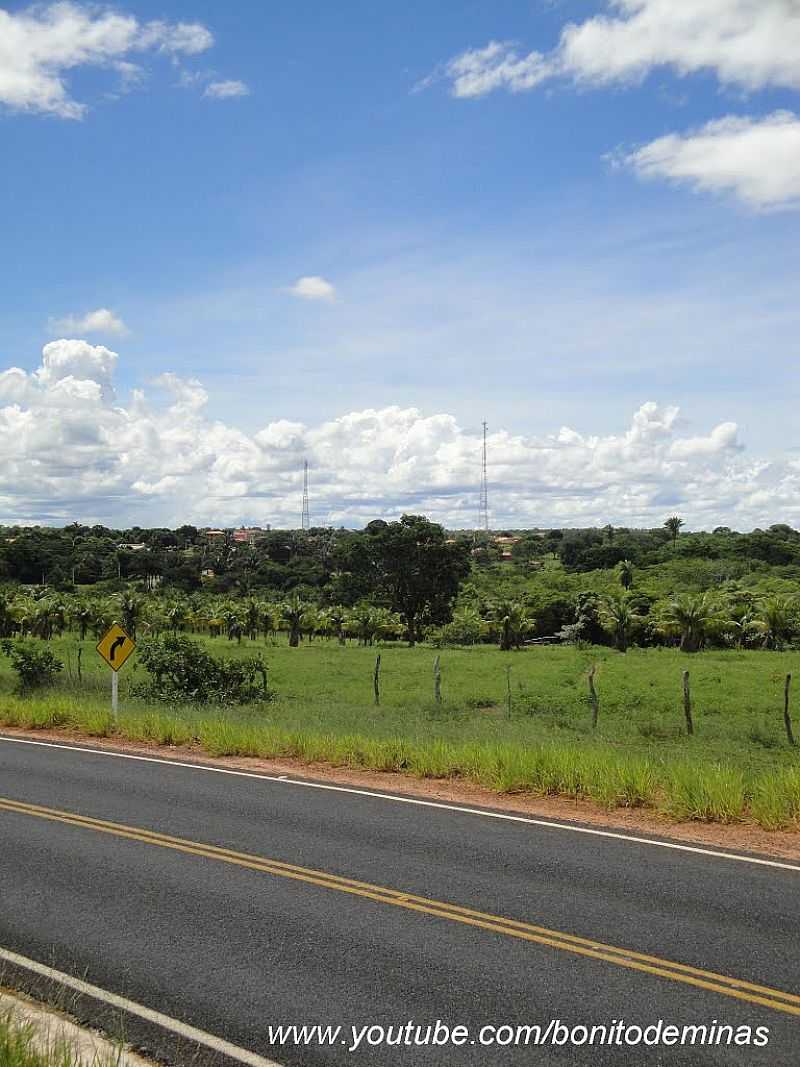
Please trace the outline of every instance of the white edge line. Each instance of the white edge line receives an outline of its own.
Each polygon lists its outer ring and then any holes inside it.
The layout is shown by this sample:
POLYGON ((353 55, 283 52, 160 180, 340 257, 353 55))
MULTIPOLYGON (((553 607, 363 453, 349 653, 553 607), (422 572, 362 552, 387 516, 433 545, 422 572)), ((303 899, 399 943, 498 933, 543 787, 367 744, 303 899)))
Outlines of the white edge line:
POLYGON ((58 983, 71 989, 156 1025, 174 1034, 201 1045, 250 1067, 281 1067, 277 1063, 234 1045, 220 1038, 130 1000, 0 947, 0 960, 58 983))
POLYGON ((560 830, 680 851, 716 858, 791 871, 800 873, 800 865, 643 837, 548 820, 392 794, 351 787, 276 776, 197 763, 187 763, 168 758, 150 757, 129 753, 0 735, 0 742, 18 743, 94 755, 125 759, 193 770, 261 780, 291 786, 337 792, 380 799, 386 801, 414 805, 513 822, 555 830, 560 830))

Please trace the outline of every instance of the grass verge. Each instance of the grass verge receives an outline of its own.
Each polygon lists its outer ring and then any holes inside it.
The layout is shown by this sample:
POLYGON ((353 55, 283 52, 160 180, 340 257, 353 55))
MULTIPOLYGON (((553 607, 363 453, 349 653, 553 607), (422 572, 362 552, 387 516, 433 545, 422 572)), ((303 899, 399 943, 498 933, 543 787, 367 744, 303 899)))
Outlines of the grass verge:
POLYGON ((502 794, 527 793, 536 796, 555 796, 588 800, 606 809, 641 808, 660 812, 677 821, 694 820, 725 824, 752 821, 767 830, 800 828, 800 768, 743 770, 729 763, 656 758, 609 748, 601 743, 541 741, 530 744, 450 741, 434 737, 371 737, 360 734, 287 727, 271 722, 239 721, 223 714, 191 718, 175 712, 122 713, 116 725, 108 711, 82 708, 77 701, 56 701, 48 706, 19 699, 0 705, 0 725, 28 729, 72 728, 90 736, 110 737, 165 746, 196 745, 212 757, 292 758, 306 764, 322 762, 335 766, 381 772, 396 772, 423 778, 468 780, 502 794))
POLYGON ((49 1039, 41 1034, 32 1023, 18 1021, 12 1008, 0 1010, 0 1066, 5 1067, 117 1067, 120 1061, 119 1055, 95 1056, 89 1059, 78 1055, 70 1042, 62 1038, 49 1039))

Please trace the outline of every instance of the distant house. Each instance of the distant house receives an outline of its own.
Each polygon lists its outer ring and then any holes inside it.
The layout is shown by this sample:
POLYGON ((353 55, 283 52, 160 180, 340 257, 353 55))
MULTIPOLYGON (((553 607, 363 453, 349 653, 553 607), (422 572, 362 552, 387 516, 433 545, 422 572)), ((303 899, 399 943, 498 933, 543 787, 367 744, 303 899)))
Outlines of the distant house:
POLYGON ((248 544, 252 545, 258 542, 265 534, 269 529, 265 530, 260 527, 252 527, 250 528, 241 528, 234 531, 232 536, 235 543, 242 544, 248 544))
POLYGON ((496 535, 493 539, 494 544, 499 548, 503 560, 511 560, 513 546, 520 541, 520 537, 512 535, 496 535))
POLYGON ((148 547, 146 543, 121 543, 116 546, 119 550, 135 551, 134 552, 145 550, 148 547))

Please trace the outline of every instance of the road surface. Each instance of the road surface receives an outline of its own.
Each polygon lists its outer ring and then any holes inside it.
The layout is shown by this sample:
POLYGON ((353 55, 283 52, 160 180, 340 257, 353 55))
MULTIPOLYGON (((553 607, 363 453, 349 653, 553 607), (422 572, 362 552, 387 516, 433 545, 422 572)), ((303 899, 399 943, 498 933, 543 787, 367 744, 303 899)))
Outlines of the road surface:
MULTIPOLYGON (((633 1064, 797 1064, 800 1060, 800 867, 762 864, 420 803, 309 785, 0 738, 0 949, 67 973, 280 1064, 633 1064), (343 1028, 330 1043, 282 1038, 269 1028, 318 1025, 343 1028), (636 1045, 637 1029, 655 1025, 681 1033, 675 1044, 636 1045), (438 1022, 457 1031, 458 1043, 415 1045, 438 1022), (544 1044, 524 1046, 526 1027, 540 1027, 544 1044), (682 1031, 686 1026, 703 1027, 721 1043, 701 1046, 702 1031, 682 1031), (580 1028, 607 1027, 588 1045, 580 1028), (384 1027, 400 1046, 379 1041, 384 1027), (557 1044, 573 1028, 576 1043, 557 1044)), ((163 1056, 175 1056, 160 1029, 129 1020, 132 1037, 163 1056)), ((233 1062, 207 1051, 199 1062, 233 1062)))

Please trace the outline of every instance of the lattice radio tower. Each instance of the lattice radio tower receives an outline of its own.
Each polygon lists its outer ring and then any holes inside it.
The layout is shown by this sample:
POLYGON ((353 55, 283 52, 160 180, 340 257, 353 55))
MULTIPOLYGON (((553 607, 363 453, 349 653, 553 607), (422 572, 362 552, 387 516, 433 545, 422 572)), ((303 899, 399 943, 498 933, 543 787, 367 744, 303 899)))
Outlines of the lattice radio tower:
POLYGON ((479 526, 487 535, 489 531, 488 479, 487 472, 487 422, 484 420, 482 424, 483 432, 482 462, 479 513, 479 526))
POLYGON ((310 529, 309 493, 308 492, 308 461, 304 459, 303 495, 302 501, 301 528, 306 531, 310 529))

